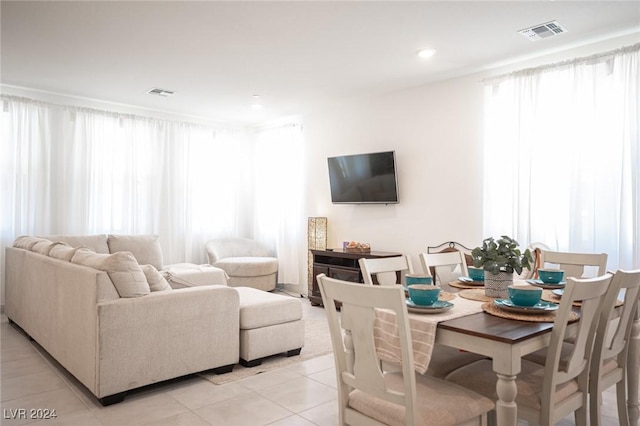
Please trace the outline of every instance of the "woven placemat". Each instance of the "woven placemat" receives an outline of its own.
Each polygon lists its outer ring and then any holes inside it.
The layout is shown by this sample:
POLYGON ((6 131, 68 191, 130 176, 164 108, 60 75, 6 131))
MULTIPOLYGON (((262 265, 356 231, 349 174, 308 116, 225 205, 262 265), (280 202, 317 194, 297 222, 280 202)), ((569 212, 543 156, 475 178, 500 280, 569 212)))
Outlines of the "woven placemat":
MULTIPOLYGON (((551 290, 543 290, 541 298, 541 300, 554 303, 560 303, 561 297, 554 294, 553 294, 551 290)), ((574 302, 574 306, 580 306, 581 304, 580 302, 576 302, 575 304, 574 302)))
POLYGON ((439 295, 438 300, 443 301, 450 301, 456 298, 456 294, 454 293, 449 292, 441 291, 439 295))
MULTIPOLYGON (((541 300, 554 303, 560 303, 562 297, 555 294, 550 290, 543 290, 542 297, 541 295, 541 300)), ((615 306, 617 307, 622 306, 624 302, 622 300, 618 299, 615 306)), ((582 305, 581 301, 574 301, 573 306, 579 307, 583 306, 582 305)))
MULTIPOLYGON (((487 302, 482 305, 483 311, 491 315, 503 318, 531 322, 555 322, 555 311, 549 313, 533 314, 521 314, 504 310, 494 305, 493 302, 487 302)), ((569 321, 574 321, 579 319, 579 315, 575 312, 570 312, 569 321)))
POLYGON ((475 288, 471 289, 467 289, 461 290, 458 294, 460 297, 471 300, 486 302, 492 302, 495 298, 485 295, 485 291, 484 288, 475 288))
POLYGON ((480 288, 482 289, 484 288, 484 284, 480 285, 473 285, 466 283, 465 283, 458 281, 455 281, 447 283, 452 287, 463 289, 476 289, 480 288))

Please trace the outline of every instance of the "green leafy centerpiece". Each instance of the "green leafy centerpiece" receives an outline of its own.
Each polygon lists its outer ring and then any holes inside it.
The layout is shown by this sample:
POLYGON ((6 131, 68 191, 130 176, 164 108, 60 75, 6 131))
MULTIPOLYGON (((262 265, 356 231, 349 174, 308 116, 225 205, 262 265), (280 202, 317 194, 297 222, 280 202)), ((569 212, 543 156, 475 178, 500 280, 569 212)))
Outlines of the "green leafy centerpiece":
POLYGON ((477 247, 472 250, 472 257, 474 266, 483 268, 485 272, 485 295, 490 297, 503 298, 507 298, 507 287, 513 283, 513 273, 522 274, 523 267, 530 269, 533 263, 533 259, 530 250, 526 249, 523 254, 520 249, 517 241, 507 236, 502 236, 497 241, 492 237, 485 239, 481 247, 477 247))

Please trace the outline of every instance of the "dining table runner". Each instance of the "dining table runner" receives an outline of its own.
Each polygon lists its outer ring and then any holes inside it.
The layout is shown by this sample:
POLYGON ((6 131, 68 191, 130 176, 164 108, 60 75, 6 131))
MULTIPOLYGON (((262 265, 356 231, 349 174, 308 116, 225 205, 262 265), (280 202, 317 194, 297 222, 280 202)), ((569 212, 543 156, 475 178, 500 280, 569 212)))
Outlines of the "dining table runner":
MULTIPOLYGON (((483 307, 481 302, 456 297, 452 302, 455 306, 447 311, 435 314, 429 314, 409 313, 409 323, 411 332, 415 370, 422 375, 427 371, 435 342, 437 323, 481 312, 483 307)), ((401 356, 398 330, 394 312, 382 309, 376 309, 376 317, 374 325, 374 336, 377 354, 382 361, 397 364, 401 364, 401 356)))

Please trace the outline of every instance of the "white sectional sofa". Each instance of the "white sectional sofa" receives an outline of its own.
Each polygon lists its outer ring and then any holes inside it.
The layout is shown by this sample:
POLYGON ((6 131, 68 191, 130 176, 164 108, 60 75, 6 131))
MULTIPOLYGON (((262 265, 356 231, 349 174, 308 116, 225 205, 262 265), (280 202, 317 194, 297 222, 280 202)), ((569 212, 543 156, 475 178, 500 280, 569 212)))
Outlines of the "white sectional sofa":
POLYGON ((105 405, 121 401, 129 390, 168 379, 212 369, 218 373, 229 372, 239 360, 239 296, 237 291, 225 285, 209 285, 172 289, 158 271, 163 265, 156 236, 113 236, 99 235, 80 237, 21 237, 6 251, 5 310, 8 319, 19 326, 93 393, 105 405))
POLYGON ((59 236, 20 237, 6 250, 5 271, 5 312, 9 320, 20 327, 94 394, 104 406, 122 401, 128 390, 173 378, 207 370, 220 374, 230 372, 238 362, 249 367, 258 365, 268 356, 284 353, 290 356, 299 354, 304 344, 304 325, 300 300, 247 287, 227 287, 227 272, 209 265, 176 264, 164 266, 157 235, 127 235, 59 236))

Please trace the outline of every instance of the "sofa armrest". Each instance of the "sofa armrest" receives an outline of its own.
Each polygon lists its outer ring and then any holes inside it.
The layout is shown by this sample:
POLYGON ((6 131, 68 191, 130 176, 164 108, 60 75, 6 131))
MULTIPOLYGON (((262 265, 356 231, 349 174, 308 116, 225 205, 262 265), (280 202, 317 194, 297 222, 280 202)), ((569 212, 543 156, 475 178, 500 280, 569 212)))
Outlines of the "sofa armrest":
POLYGON ((99 363, 97 396, 101 398, 152 383, 218 367, 237 363, 239 358, 239 295, 233 288, 211 285, 194 287, 155 293, 139 298, 121 299, 98 304, 98 354, 99 363))
POLYGON ((227 285, 229 277, 227 273, 223 270, 208 264, 200 265, 185 263, 167 265, 161 272, 173 289, 178 289, 188 287, 207 285, 227 285))

